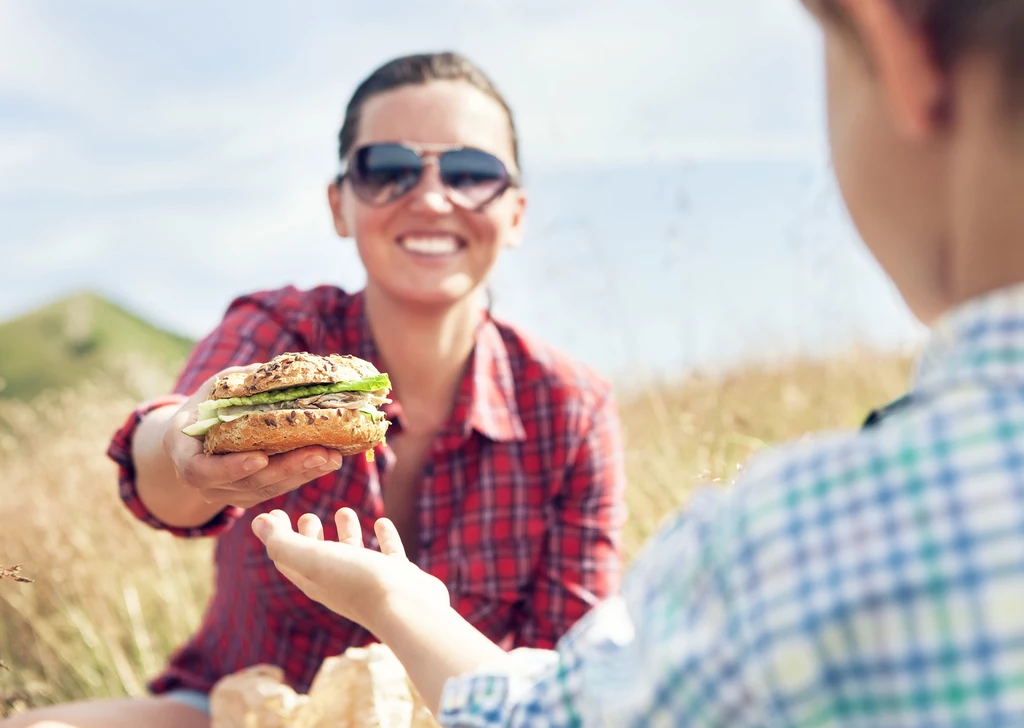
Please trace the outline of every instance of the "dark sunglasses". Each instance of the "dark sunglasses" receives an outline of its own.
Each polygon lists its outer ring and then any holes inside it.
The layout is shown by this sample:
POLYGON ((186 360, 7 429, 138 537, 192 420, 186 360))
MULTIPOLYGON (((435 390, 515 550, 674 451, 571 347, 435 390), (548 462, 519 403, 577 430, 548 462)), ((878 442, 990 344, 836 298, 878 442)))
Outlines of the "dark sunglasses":
POLYGON ((518 180, 496 156, 475 148, 465 147, 446 147, 434 148, 393 143, 376 143, 360 147, 351 156, 351 160, 344 160, 342 169, 335 181, 339 185, 347 178, 356 196, 365 203, 374 206, 381 206, 395 201, 416 187, 423 175, 425 167, 436 159, 441 180, 445 188, 447 197, 452 204, 465 209, 478 211, 499 197, 509 188, 518 184, 518 180))

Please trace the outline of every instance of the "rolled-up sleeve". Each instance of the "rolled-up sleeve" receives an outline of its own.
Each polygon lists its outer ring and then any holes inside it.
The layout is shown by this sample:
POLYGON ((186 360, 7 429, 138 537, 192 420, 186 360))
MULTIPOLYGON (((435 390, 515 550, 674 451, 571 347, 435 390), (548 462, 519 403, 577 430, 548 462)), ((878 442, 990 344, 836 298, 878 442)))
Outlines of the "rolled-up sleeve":
POLYGON ((244 513, 242 508, 227 506, 204 525, 188 528, 174 527, 162 522, 148 510, 138 495, 132 445, 135 432, 144 417, 160 407, 183 402, 204 382, 227 367, 266 361, 282 351, 303 349, 306 344, 289 331, 283 316, 268 302, 257 296, 243 296, 233 301, 219 326, 196 345, 181 373, 172 394, 139 404, 113 436, 106 454, 117 464, 119 494, 126 507, 136 518, 153 527, 186 538, 214 536, 226 529, 244 513))
POLYGON ((180 395, 171 395, 148 401, 138 406, 114 435, 106 454, 117 464, 119 496, 131 514, 148 525, 159 530, 165 530, 177 536, 189 538, 212 536, 222 531, 234 522, 243 512, 240 508, 229 506, 217 514, 208 522, 200 526, 185 528, 171 526, 157 519, 144 504, 138 494, 136 484, 136 474, 132 450, 132 439, 139 424, 146 415, 155 410, 168 405, 182 404, 187 397, 180 395))

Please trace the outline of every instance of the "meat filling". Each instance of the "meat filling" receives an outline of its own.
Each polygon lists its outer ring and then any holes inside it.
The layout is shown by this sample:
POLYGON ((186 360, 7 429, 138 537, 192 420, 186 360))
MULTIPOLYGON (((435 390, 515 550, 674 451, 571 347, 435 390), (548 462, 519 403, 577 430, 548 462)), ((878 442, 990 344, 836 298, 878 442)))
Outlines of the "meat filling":
POLYGON ((375 408, 392 401, 376 392, 363 392, 348 391, 326 394, 287 401, 259 404, 231 406, 219 409, 221 415, 230 417, 239 415, 286 410, 345 409, 375 408))

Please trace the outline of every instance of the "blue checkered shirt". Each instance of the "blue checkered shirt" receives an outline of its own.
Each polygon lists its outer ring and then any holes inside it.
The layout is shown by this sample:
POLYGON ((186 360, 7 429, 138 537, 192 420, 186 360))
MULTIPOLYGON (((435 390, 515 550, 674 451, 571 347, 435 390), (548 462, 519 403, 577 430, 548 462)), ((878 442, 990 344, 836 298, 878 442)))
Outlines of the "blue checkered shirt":
POLYGON ((574 726, 897 727, 1024 726, 1024 285, 993 293, 957 308, 935 326, 909 395, 869 420, 861 431, 823 434, 757 458, 734 487, 696 496, 638 555, 620 595, 594 609, 551 651, 515 650, 501 666, 451 680, 446 686, 438 719, 446 726, 574 726))

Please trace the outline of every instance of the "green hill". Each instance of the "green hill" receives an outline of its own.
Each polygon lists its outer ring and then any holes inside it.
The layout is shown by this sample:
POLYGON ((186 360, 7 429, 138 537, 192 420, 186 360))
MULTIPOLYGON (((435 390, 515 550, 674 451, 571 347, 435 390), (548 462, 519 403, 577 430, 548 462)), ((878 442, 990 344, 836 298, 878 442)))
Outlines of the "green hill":
POLYGON ((172 373, 181 363, 195 342, 186 338, 160 329, 94 293, 84 292, 72 295, 0 325, 0 398, 28 399, 47 389, 66 387, 100 374, 115 372, 129 358, 172 373))

